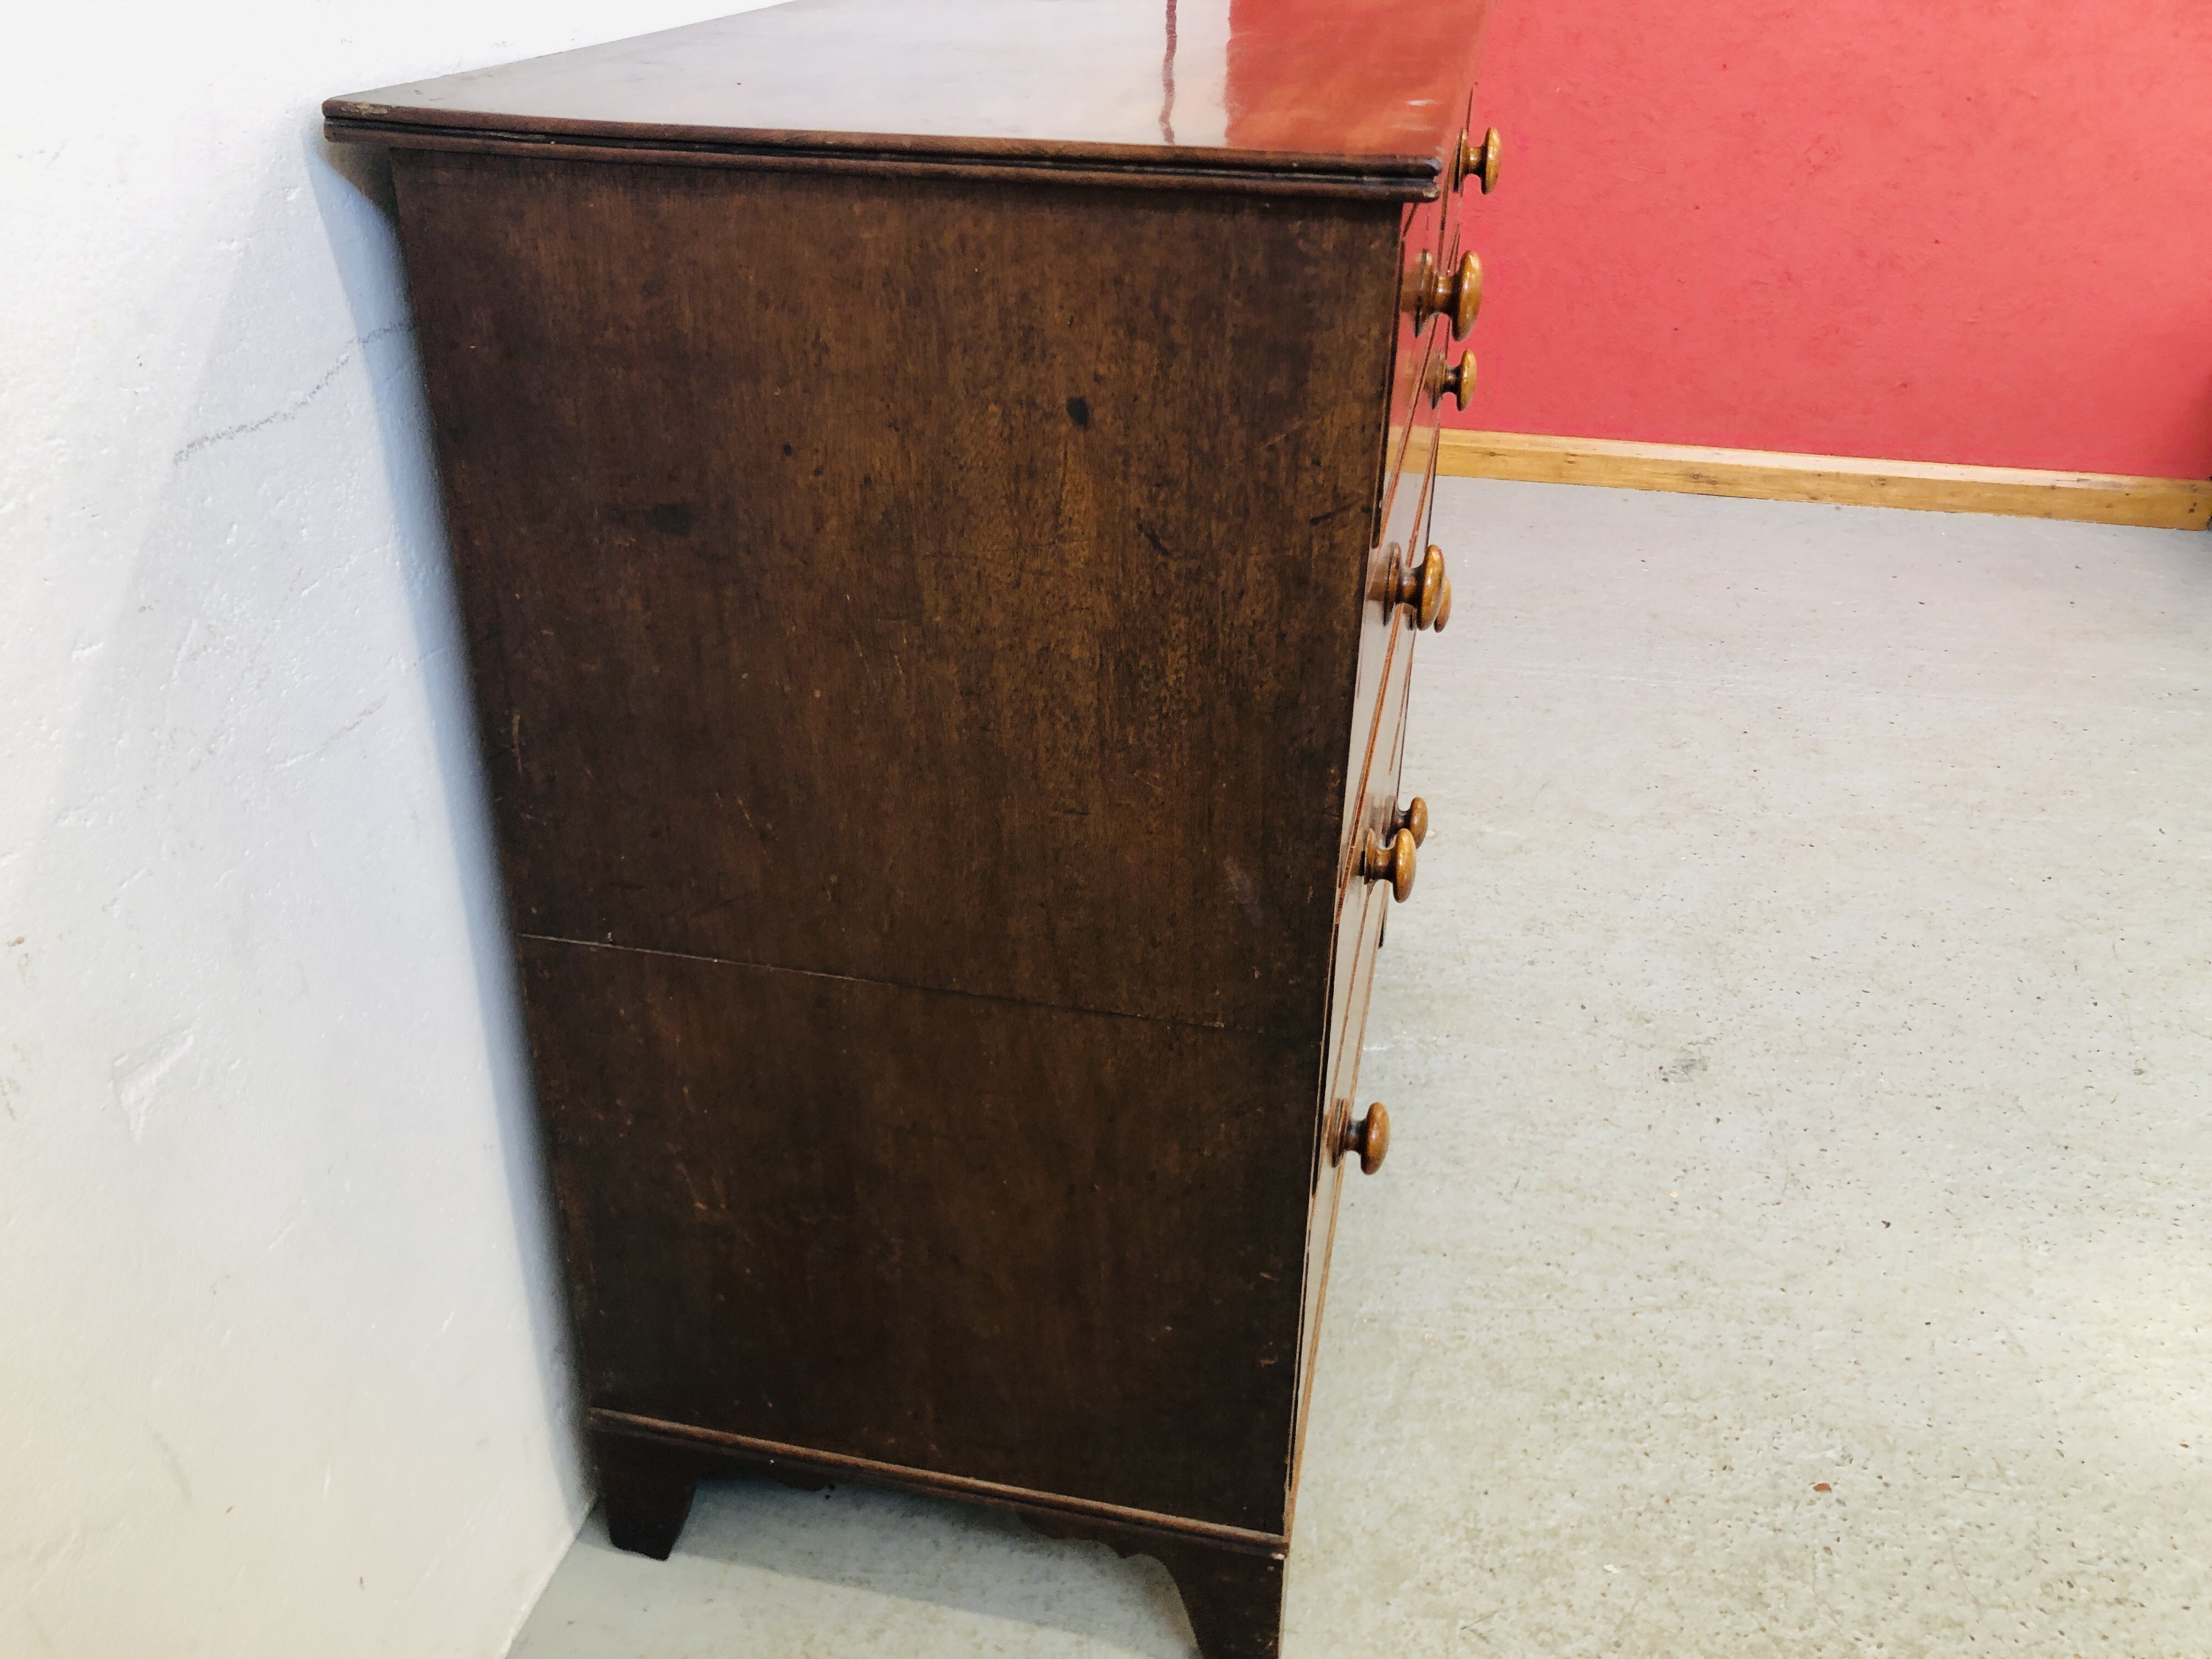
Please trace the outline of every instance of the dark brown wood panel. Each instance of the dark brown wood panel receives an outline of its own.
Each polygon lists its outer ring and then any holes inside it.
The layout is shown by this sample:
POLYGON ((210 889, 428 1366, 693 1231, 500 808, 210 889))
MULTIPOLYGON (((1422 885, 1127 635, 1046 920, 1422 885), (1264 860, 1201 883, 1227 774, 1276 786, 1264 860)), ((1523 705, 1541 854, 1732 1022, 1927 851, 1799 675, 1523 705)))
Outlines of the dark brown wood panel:
POLYGON ((1322 1020, 1380 407, 1395 313, 1395 209, 1073 191, 414 155, 394 159, 510 900, 520 930, 1251 1030, 1313 1031, 1322 1020))
POLYGON ((594 1407, 1268 1534, 1283 1528, 1321 1051, 1319 1030, 1299 1041, 1063 1011, 628 950, 523 940, 520 962, 588 1399, 594 1407))

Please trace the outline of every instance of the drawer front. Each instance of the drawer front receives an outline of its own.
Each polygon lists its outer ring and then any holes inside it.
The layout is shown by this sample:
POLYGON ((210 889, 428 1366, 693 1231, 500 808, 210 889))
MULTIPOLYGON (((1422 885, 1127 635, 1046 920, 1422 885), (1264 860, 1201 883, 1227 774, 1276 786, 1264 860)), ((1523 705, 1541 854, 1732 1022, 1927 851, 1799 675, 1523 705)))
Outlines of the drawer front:
POLYGON ((1382 924, 1375 905, 1394 902, 1389 882, 1368 880, 1360 869, 1362 850, 1368 834, 1386 843, 1395 829, 1415 630, 1401 624, 1391 631, 1383 693, 1370 724, 1359 787, 1354 793, 1354 830, 1339 871, 1336 927, 1331 951, 1331 996, 1326 1066, 1332 1073, 1346 1042, 1356 1048, 1359 1017, 1355 1012, 1364 969, 1358 964, 1362 939, 1370 931, 1379 935, 1382 924))
POLYGON ((1402 489, 1376 544, 1369 552, 1356 673, 1354 705, 1347 759, 1339 851, 1340 871, 1351 842, 1353 823, 1358 811, 1380 706, 1389 672, 1395 642, 1401 634, 1411 634, 1406 607, 1391 603, 1388 595, 1396 562, 1409 550, 1423 548, 1434 494, 1436 458, 1431 447, 1422 474, 1402 489))
POLYGON ((1370 834, 1386 845, 1396 825, 1411 671, 1419 631, 1401 622, 1394 629, 1387 672, 1370 732, 1368 756, 1354 821, 1340 872, 1340 884, 1362 881, 1357 872, 1365 839, 1370 834))
POLYGON ((1349 1108, 1356 1110, 1361 1044, 1371 992, 1374 965, 1389 896, 1383 887, 1361 883, 1347 895, 1339 939, 1344 994, 1332 1033, 1325 1073, 1328 1081, 1320 1103, 1321 1132, 1316 1147, 1297 1354, 1298 1372, 1290 1499, 1294 1510, 1297 1474, 1301 1465, 1307 1411, 1311 1395, 1340 1199, 1346 1171, 1357 1170, 1357 1158, 1340 1159, 1333 1155, 1349 1108))
MULTIPOLYGON (((1388 432, 1376 534, 1370 550, 1346 782, 1362 776, 1394 634, 1402 613, 1384 597, 1395 563, 1402 557, 1418 558, 1425 545, 1422 532, 1431 513, 1437 465, 1441 374, 1455 357, 1449 322, 1432 313, 1417 328, 1401 293, 1388 432)), ((1455 198, 1447 198, 1408 210, 1401 254, 1401 273, 1410 275, 1425 258, 1439 270, 1456 256, 1455 198)), ((1347 843, 1359 793, 1347 787, 1342 829, 1347 843)))
POLYGON ((1370 553, 1357 674, 1353 728, 1345 775, 1350 784, 1344 796, 1339 855, 1340 878, 1356 851, 1355 822, 1362 811, 1379 733, 1386 730, 1384 708, 1395 672, 1398 714, 1392 717, 1401 722, 1407 667, 1417 629, 1408 606, 1390 602, 1390 586, 1399 561, 1425 552, 1434 506, 1437 456, 1431 445, 1419 491, 1406 491, 1399 508, 1384 527, 1383 539, 1370 553))
POLYGON ((1402 717, 1385 715, 1389 706, 1402 709, 1404 671, 1411 658, 1411 632, 1401 627, 1392 630, 1385 696, 1367 726, 1365 738, 1355 770, 1361 781, 1352 792, 1353 832, 1346 836, 1346 848, 1337 870, 1335 931, 1332 945, 1328 1066, 1331 1066, 1350 1017, 1349 1012, 1357 981, 1356 962, 1367 895, 1371 891, 1388 896, 1388 884, 1370 883, 1358 873, 1361 842, 1365 830, 1385 823, 1388 804, 1377 805, 1370 779, 1378 764, 1391 765, 1391 751, 1401 739, 1402 717), (1384 726, 1385 717, 1396 719, 1396 730, 1384 726), (1396 696, 1389 696, 1387 687, 1401 687, 1396 696))
MULTIPOLYGON (((1425 389, 1431 377, 1431 361, 1443 331, 1431 317, 1418 329, 1402 296, 1396 314, 1392 380, 1377 523, 1388 518, 1394 492, 1409 472, 1417 482, 1422 471, 1417 460, 1408 466, 1409 449, 1424 408, 1434 409, 1425 389)), ((1407 210, 1401 252, 1401 270, 1410 274, 1425 252, 1432 261, 1441 259, 1449 204, 1441 201, 1418 204, 1407 210)))
MULTIPOLYGON (((1356 848, 1340 872, 1338 921, 1333 954, 1331 1015, 1316 1152, 1299 1341, 1299 1369, 1292 1500, 1315 1365, 1341 1184, 1353 1161, 1332 1157, 1348 1119, 1366 1104, 1358 1097, 1359 1064, 1378 949, 1394 899, 1388 883, 1370 881, 1359 873, 1356 848)), ((1401 621, 1389 629, 1381 694, 1369 726, 1360 787, 1354 793, 1355 844, 1370 830, 1384 839, 1396 828, 1415 631, 1401 621)))

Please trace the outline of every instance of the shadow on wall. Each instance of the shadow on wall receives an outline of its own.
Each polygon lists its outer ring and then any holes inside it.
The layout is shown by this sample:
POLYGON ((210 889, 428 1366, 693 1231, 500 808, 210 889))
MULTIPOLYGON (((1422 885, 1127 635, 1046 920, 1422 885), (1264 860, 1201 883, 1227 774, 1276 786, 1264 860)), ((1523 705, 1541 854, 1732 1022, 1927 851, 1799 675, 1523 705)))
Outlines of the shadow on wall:
POLYGON ((383 471, 399 526, 397 549, 428 702, 445 827, 458 868, 477 1012, 483 1025, 504 1171, 527 1284, 533 1350, 550 1362, 542 1382, 547 1411, 567 1425, 569 1441, 562 1449, 562 1486, 579 1523, 590 1501, 580 1407, 572 1395, 573 1353, 548 1173, 529 1073, 527 1045, 468 670, 466 645, 450 567, 424 383, 407 303, 389 152, 374 147, 331 144, 316 134, 306 144, 308 173, 354 323, 354 337, 368 362, 383 471))
POLYGON ((109 530, 137 528, 85 588, 61 757, 26 859, 9 872, 10 959, 27 987, 24 1061, 36 1110, 8 1188, 29 1358, 0 1369, 27 1434, 9 1482, 22 1531, 0 1531, 1 1647, 22 1631, 60 1651, 125 1651, 157 1629, 183 1646, 234 1653, 495 1650, 589 1507, 545 1182, 423 404, 380 153, 331 150, 292 127, 210 258, 218 306, 169 339, 142 332, 143 355, 204 353, 171 410, 155 392, 104 442, 138 446, 90 527, 55 531, 89 562, 109 530), (314 240, 317 215, 352 326, 346 333, 314 240))

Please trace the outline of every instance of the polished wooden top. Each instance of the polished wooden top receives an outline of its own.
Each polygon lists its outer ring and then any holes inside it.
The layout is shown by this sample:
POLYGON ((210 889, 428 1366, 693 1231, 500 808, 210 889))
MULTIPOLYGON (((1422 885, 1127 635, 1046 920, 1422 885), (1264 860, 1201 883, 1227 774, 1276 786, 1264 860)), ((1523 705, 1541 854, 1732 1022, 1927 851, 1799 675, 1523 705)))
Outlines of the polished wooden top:
POLYGON ((330 100, 324 107, 332 137, 457 148, 641 149, 702 160, 812 156, 890 167, 933 163, 1026 170, 1307 181, 1409 198, 1431 197, 1468 118, 1467 94, 1487 0, 787 0, 787 3, 628 40, 330 100))

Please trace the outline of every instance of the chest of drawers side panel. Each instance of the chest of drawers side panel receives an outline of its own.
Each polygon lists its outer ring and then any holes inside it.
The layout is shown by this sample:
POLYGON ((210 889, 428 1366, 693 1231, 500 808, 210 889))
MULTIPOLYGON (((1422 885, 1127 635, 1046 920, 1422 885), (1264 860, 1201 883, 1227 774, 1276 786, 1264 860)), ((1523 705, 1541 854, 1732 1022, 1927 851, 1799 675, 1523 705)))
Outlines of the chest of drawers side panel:
POLYGON ((1360 612, 1395 313, 1398 209, 1382 204, 706 170, 412 153, 395 156, 402 219, 511 902, 520 931, 1243 1030, 1310 1035, 1322 1020, 1360 612))
POLYGON ((1292 1430, 1310 1119, 1322 1043, 1068 1011, 610 947, 525 940, 520 962, 586 1396, 592 1407, 921 1471, 1274 1534, 1281 1533, 1292 1430))

